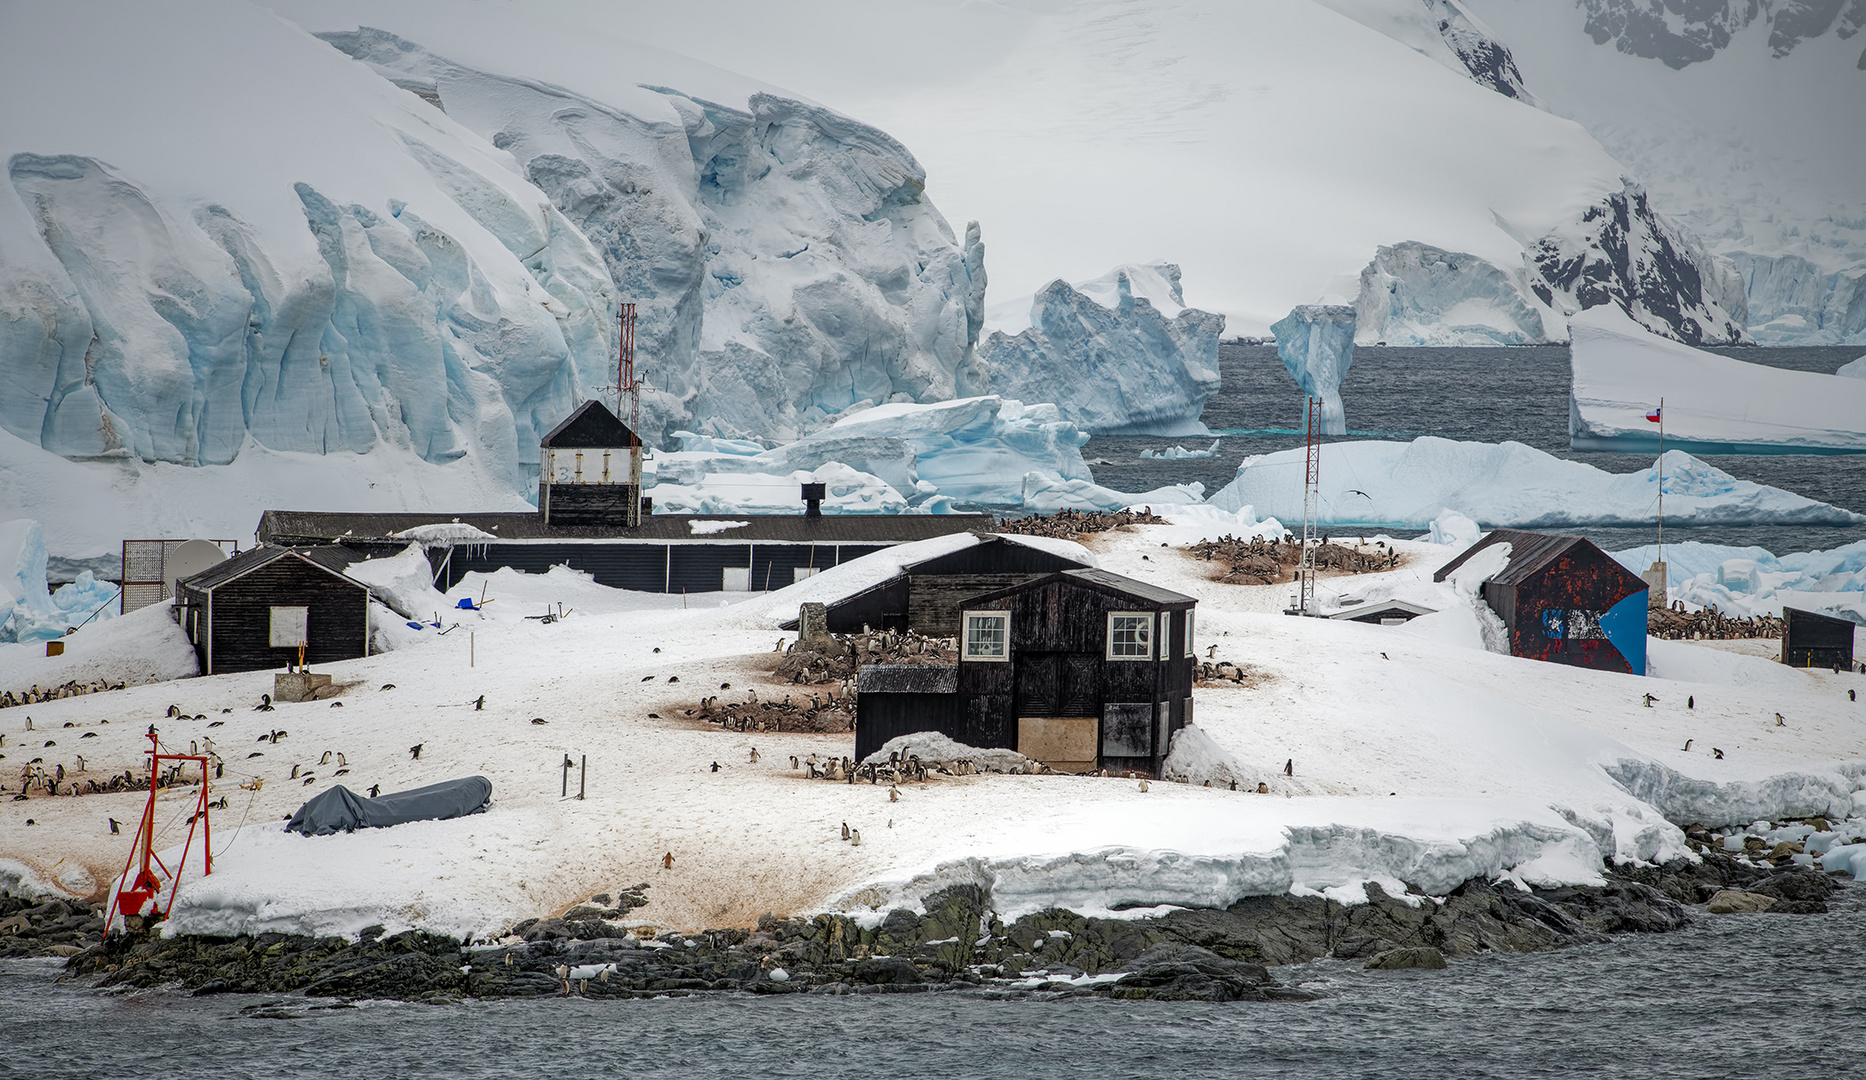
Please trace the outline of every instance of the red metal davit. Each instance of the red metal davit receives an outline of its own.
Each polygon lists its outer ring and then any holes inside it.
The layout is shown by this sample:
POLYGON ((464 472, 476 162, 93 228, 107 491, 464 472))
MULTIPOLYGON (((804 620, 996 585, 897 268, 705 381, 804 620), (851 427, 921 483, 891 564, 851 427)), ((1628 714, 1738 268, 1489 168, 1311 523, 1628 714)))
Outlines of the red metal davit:
POLYGON ((172 909, 182 872, 185 868, 198 830, 203 842, 203 876, 212 873, 211 832, 209 822, 209 761, 205 755, 162 753, 157 730, 152 724, 146 735, 150 740, 150 788, 147 804, 121 879, 123 884, 114 897, 106 924, 107 928, 120 912, 125 918, 136 917, 164 920, 172 909), (179 863, 171 870, 154 852, 157 796, 161 786, 164 763, 173 763, 174 779, 179 781, 181 768, 190 761, 201 767, 201 781, 194 814, 189 818, 189 834, 179 863), (166 888, 166 900, 161 899, 166 888))

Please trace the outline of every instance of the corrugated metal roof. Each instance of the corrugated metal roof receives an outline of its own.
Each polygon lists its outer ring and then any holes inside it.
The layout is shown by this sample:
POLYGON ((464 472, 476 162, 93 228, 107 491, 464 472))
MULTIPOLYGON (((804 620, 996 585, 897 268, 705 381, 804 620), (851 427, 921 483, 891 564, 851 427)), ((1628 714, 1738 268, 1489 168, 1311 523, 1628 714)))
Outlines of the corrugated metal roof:
POLYGON ((636 445, 639 441, 623 422, 599 400, 589 399, 576 409, 541 439, 541 447, 559 449, 600 448, 616 448, 636 445))
POLYGON ((1495 529, 1434 574, 1434 581, 1442 582, 1480 551, 1499 543, 1511 544, 1510 560, 1504 569, 1487 580, 1506 585, 1516 584, 1538 572, 1577 544, 1588 543, 1582 536, 1540 533, 1513 529, 1495 529))
POLYGON ((458 522, 478 528, 502 540, 566 540, 835 543, 900 543, 992 527, 995 519, 986 514, 819 515, 648 515, 636 529, 592 526, 545 526, 535 512, 506 513, 326 512, 270 510, 263 513, 258 532, 261 543, 308 543, 353 540, 385 540, 417 526, 458 522), (690 523, 743 521, 749 523, 715 532, 695 533, 690 523))
POLYGON ((857 676, 857 693, 914 693, 941 694, 956 693, 958 686, 958 667, 954 665, 870 665, 859 668, 857 676))
MULTIPOLYGON (((196 591, 209 591, 283 557, 296 555, 342 577, 346 568, 362 558, 361 554, 338 547, 294 548, 264 545, 234 556, 206 571, 184 580, 183 584, 196 591)), ((367 588, 362 582, 353 582, 360 588, 367 588)))
POLYGON ((1072 579, 1076 582, 1150 603, 1168 606, 1197 605, 1195 598, 1105 570, 1086 568, 1061 571, 971 598, 973 602, 992 601, 1058 581, 1072 579))

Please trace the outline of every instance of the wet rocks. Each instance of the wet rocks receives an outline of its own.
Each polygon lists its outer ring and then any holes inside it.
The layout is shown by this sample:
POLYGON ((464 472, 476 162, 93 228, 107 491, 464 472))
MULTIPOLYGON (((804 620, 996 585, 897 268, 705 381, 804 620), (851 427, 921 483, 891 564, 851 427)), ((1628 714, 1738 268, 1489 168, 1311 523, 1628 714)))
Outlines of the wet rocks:
POLYGON ((1754 913, 1770 910, 1777 902, 1775 898, 1756 893, 1733 890, 1724 890, 1716 892, 1709 902, 1708 909, 1711 914, 1754 913))
POLYGON ((0 958, 50 955, 67 957, 102 940, 104 928, 103 911, 80 900, 65 900, 53 897, 26 897, 0 892, 0 958))
POLYGON ((1414 969, 1442 970, 1448 967, 1445 957, 1438 949, 1428 947, 1395 949, 1379 953, 1366 962, 1365 968, 1371 970, 1391 970, 1414 969))

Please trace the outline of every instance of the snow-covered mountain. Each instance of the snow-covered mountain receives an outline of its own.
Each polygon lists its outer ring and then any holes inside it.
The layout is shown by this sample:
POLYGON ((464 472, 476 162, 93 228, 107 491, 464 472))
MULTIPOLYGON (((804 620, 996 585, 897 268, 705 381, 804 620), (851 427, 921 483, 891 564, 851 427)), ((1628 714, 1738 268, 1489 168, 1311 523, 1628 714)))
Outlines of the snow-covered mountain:
POLYGON ((1866 343, 1866 124, 1866 0, 1697 0, 1691 4, 1650 0, 1455 0, 1508 46, 1525 82, 1550 110, 1582 123, 1647 188, 1654 205, 1738 268, 1745 288, 1749 328, 1760 342, 1790 344, 1866 343))

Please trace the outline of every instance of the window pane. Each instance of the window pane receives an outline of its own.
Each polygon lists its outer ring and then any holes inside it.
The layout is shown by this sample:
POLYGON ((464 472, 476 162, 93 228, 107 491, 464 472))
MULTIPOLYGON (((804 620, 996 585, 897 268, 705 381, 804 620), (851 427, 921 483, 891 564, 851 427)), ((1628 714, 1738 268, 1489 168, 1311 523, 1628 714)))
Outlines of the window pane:
POLYGON ((1113 657, 1130 658, 1152 658, 1151 636, 1153 617, 1146 614, 1115 614, 1110 616, 1109 641, 1109 655, 1113 657))
POLYGON ((965 621, 965 657, 975 659, 1005 658, 1008 653, 1008 615, 967 615, 965 621))

